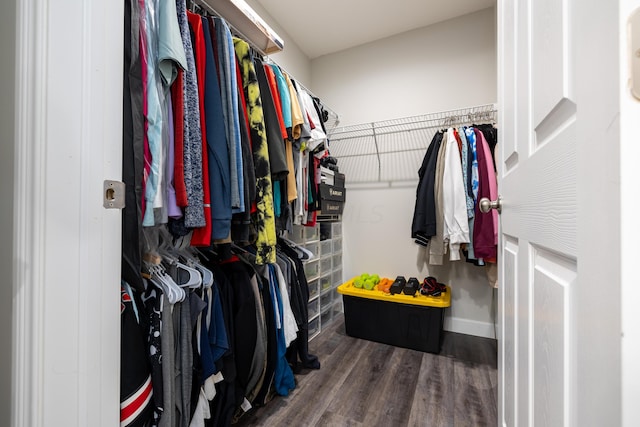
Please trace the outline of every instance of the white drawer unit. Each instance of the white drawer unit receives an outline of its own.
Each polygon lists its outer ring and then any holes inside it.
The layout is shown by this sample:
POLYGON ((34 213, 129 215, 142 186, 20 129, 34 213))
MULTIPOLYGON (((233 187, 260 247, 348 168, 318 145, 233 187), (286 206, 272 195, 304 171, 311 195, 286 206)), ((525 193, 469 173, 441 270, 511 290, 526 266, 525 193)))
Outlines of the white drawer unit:
POLYGON ((312 260, 304 262, 304 269, 309 287, 309 301, 308 305, 309 323, 309 335, 310 339, 321 333, 332 320, 339 317, 338 313, 342 312, 342 301, 336 290, 343 280, 342 273, 343 247, 342 224, 338 222, 320 222, 315 226, 311 227, 301 226, 294 226, 292 233, 288 234, 288 238, 316 255, 312 260))

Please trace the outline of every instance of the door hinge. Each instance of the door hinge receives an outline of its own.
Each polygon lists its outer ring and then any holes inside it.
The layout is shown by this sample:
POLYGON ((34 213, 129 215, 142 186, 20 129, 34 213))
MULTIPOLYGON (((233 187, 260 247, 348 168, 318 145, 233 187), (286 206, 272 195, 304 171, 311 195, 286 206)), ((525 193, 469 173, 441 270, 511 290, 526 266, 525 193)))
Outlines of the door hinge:
POLYGON ((105 180, 103 184, 103 207, 107 209, 123 209, 125 206, 125 185, 122 181, 105 180))

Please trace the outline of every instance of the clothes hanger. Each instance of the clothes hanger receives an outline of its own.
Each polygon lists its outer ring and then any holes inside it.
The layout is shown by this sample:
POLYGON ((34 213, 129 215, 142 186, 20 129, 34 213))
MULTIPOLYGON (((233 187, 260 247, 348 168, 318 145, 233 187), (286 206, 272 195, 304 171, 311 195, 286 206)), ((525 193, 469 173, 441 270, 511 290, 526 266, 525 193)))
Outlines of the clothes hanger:
POLYGON ((288 239, 281 236, 281 240, 284 242, 295 251, 299 254, 301 260, 308 261, 313 260, 317 256, 307 249, 288 239))
POLYGON ((167 274, 162 265, 149 265, 149 271, 151 276, 150 281, 156 286, 161 289, 171 304, 174 304, 185 300, 186 295, 185 291, 176 284, 171 277, 167 274))

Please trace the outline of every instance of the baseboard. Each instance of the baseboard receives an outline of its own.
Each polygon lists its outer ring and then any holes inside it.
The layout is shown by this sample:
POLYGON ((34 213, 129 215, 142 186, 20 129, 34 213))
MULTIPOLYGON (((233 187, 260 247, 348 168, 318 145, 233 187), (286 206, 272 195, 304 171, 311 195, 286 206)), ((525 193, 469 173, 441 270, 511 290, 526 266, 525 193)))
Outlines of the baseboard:
POLYGON ((447 331, 482 337, 491 338, 495 338, 494 326, 493 323, 476 321, 462 318, 450 317, 445 317, 443 329, 447 331))

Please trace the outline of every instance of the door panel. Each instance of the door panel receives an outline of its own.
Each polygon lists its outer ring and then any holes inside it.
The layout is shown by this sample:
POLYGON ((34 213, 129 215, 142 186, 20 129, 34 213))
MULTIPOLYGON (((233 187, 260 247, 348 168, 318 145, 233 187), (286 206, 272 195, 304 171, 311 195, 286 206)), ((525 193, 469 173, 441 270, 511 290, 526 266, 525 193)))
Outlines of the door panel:
POLYGON ((533 334, 534 355, 533 364, 535 370, 534 385, 535 393, 533 405, 534 425, 545 426, 569 425, 569 412, 565 403, 570 401, 569 375, 570 351, 570 344, 569 340, 571 335, 569 306, 570 296, 569 292, 575 281, 577 268, 574 260, 565 259, 557 254, 533 247, 533 289, 534 293, 533 334))
POLYGON ((501 78, 515 72, 513 94, 503 92, 500 96, 500 106, 505 112, 500 121, 504 126, 503 139, 512 136, 517 142, 505 142, 499 168, 499 188, 503 198, 503 209, 501 217, 501 306, 504 323, 501 340, 503 367, 501 403, 504 407, 502 424, 506 426, 558 426, 571 424, 571 384, 574 379, 569 368, 573 332, 570 312, 572 289, 575 285, 577 255, 576 102, 573 96, 572 58, 569 54, 571 39, 568 1, 538 0, 518 0, 512 6, 503 0, 499 34, 513 34, 515 50, 509 50, 507 42, 502 44, 500 66, 501 78))
MULTIPOLYGON (((566 13, 569 0, 536 0, 531 3, 532 44, 532 62, 531 66, 532 74, 533 119, 536 124, 541 123, 563 99, 569 97, 571 81, 569 74, 568 40, 569 34, 568 21, 566 13)), ((523 29, 518 27, 518 33, 524 35, 523 29)))

